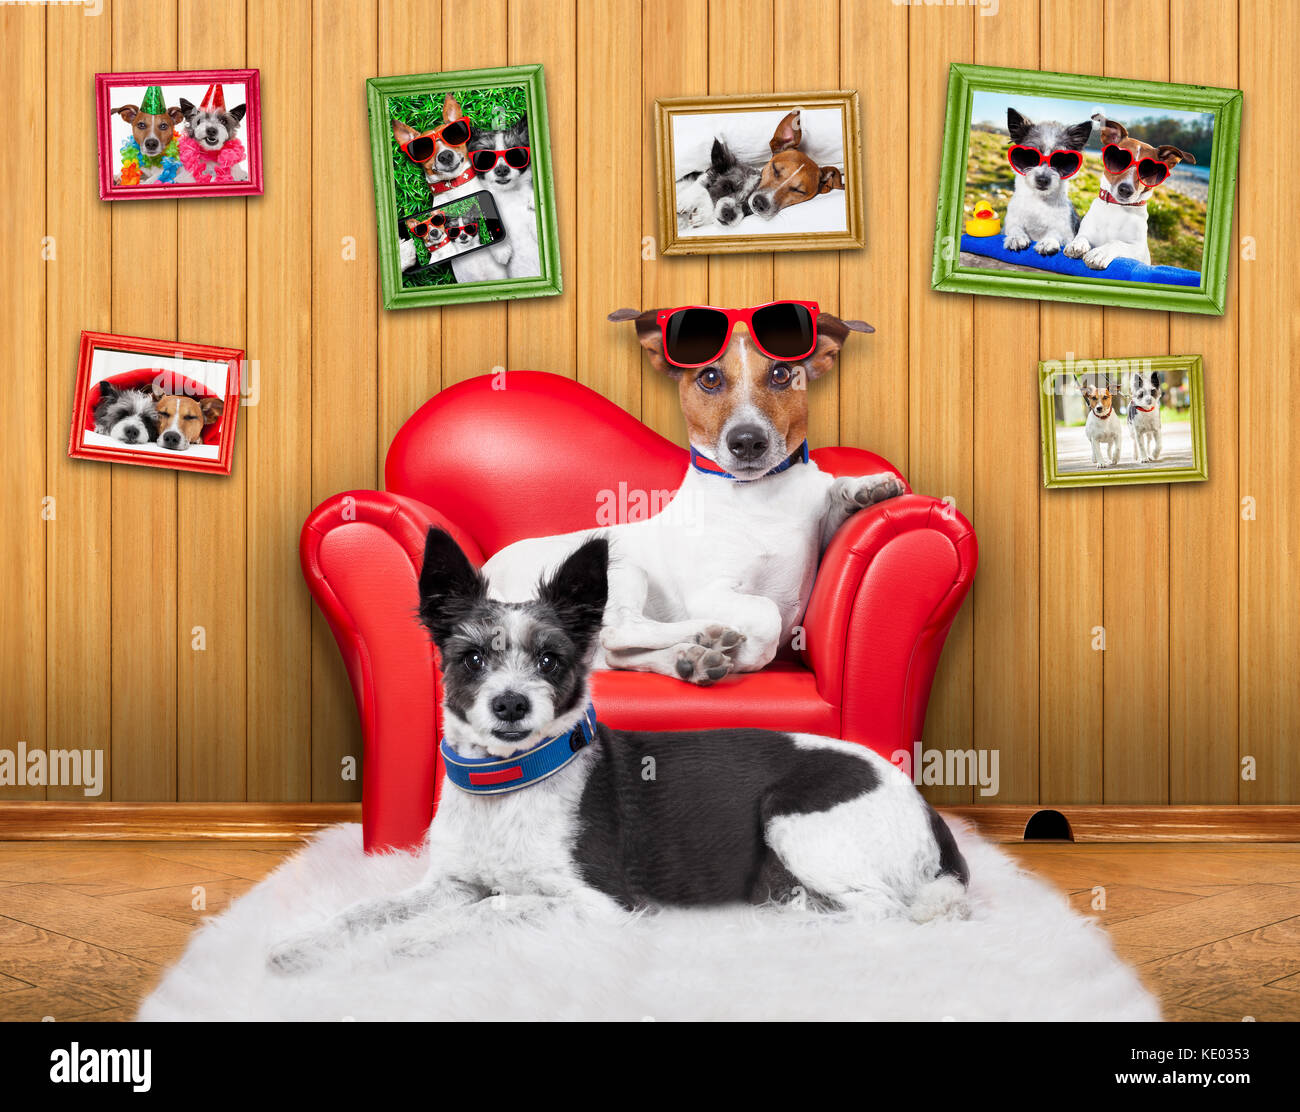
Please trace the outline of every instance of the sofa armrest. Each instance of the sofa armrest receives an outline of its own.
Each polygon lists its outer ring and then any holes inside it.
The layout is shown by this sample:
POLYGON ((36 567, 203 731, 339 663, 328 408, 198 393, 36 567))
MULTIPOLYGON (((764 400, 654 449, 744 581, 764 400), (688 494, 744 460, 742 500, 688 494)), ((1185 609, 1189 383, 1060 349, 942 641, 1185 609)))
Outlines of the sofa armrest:
POLYGON ((977 544, 971 524, 950 506, 929 497, 906 494, 857 513, 834 536, 821 563, 804 621, 805 634, 804 659, 815 673, 821 697, 841 710, 841 737, 866 744, 886 757, 920 739, 931 685, 944 640, 972 581, 977 566, 977 544))
POLYGON ((366 850, 413 847, 421 841, 431 817, 437 780, 436 760, 441 698, 434 651, 425 631, 417 622, 418 580, 427 528, 435 524, 448 530, 475 563, 483 562, 475 541, 434 509, 413 499, 375 491, 350 491, 330 497, 310 514, 300 534, 300 560, 308 586, 330 627, 344 659, 359 714, 363 740, 363 831, 366 850))

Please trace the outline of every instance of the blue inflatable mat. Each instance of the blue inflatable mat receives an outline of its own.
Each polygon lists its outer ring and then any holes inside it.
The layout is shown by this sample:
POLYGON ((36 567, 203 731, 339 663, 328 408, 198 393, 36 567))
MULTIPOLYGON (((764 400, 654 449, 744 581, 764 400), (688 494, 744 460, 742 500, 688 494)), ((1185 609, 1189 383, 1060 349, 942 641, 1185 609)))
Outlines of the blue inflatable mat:
POLYGON ((1199 287, 1201 283, 1200 273, 1189 269, 1165 265, 1157 266, 1142 264, 1133 259, 1118 258, 1103 270, 1092 270, 1080 259, 1073 259, 1060 252, 1047 256, 1040 256, 1031 246, 1015 253, 1005 247, 1003 234, 985 237, 962 234, 960 250, 1011 263, 1066 275, 1168 285, 1199 287))

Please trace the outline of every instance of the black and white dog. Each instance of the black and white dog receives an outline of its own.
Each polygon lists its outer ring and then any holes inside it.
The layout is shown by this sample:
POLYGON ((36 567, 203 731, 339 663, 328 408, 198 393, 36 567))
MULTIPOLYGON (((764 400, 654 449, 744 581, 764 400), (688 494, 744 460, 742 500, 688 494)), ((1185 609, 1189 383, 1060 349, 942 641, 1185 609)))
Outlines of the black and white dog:
POLYGON ((528 120, 526 112, 508 128, 501 130, 475 131, 468 142, 469 157, 480 183, 488 189, 496 203, 506 234, 504 238, 487 249, 494 259, 504 266, 510 278, 538 277, 541 273, 528 120))
POLYGON ((99 397, 94 410, 94 431, 130 445, 143 444, 156 441, 159 433, 159 421, 153 393, 138 389, 118 390, 109 380, 99 382, 99 397))
POLYGON ((445 531, 429 530, 421 575, 419 615, 440 652, 444 692, 443 756, 448 781, 428 835, 429 871, 419 885, 387 899, 355 905, 316 931, 277 944, 270 954, 271 967, 288 972, 316 965, 360 933, 395 925, 394 950, 409 954, 430 952, 449 936, 565 906, 593 916, 618 916, 639 908, 748 902, 907 917, 917 921, 965 916, 968 869, 951 832, 902 771, 864 747, 831 738, 753 729, 650 733, 617 731, 597 722, 589 700, 589 670, 606 603, 609 542, 593 537, 570 555, 526 603, 490 600, 486 583, 445 531))
POLYGON ((1160 402, 1161 394, 1161 383, 1159 372, 1142 373, 1132 372, 1130 378, 1130 388, 1127 412, 1127 423, 1132 437, 1135 461, 1140 464, 1158 461, 1162 450, 1162 428, 1160 402))
POLYGON ((1007 209, 1003 241, 1009 251, 1022 251, 1033 242, 1039 255, 1055 254, 1074 238, 1080 219, 1070 200, 1067 182, 1082 166, 1082 150, 1091 135, 1093 124, 1090 119, 1067 127, 1055 121, 1033 122, 1013 108, 1007 107, 1007 123, 1011 144, 1007 157, 1016 175, 1014 192, 1007 209))
POLYGON ((711 147, 710 166, 706 170, 685 174, 676 184, 676 206, 680 226, 696 227, 715 222, 724 226, 733 226, 752 212, 749 201, 759 185, 762 177, 762 168, 741 163, 721 138, 715 138, 711 147))

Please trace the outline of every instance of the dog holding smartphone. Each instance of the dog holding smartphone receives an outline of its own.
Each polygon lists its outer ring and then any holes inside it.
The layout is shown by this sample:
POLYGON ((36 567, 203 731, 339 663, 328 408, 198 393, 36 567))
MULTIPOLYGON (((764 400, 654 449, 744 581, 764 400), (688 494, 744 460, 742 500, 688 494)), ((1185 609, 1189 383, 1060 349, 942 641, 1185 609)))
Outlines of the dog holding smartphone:
MULTIPOLYGON (((839 527, 856 511, 906 491, 895 472, 853 477, 830 477, 808 458, 808 382, 830 372, 849 333, 874 331, 862 321, 843 321, 810 302, 781 301, 738 311, 699 306, 668 310, 618 310, 609 319, 631 322, 653 366, 676 381, 690 440, 690 464, 678 494, 657 517, 598 529, 609 541, 612 553, 608 604, 597 666, 656 672, 706 686, 733 672, 755 672, 770 663, 804 614, 821 553, 839 527)), ((529 598, 541 574, 552 570, 594 531, 518 541, 496 553, 483 567, 495 597, 508 601, 529 598)))

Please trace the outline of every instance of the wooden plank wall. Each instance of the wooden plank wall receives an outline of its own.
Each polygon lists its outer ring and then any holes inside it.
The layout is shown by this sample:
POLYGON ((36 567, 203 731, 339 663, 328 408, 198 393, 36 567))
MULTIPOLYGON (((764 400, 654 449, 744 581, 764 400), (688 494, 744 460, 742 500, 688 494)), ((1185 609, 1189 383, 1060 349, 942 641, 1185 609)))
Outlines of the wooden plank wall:
MULTIPOLYGON (((673 438, 682 435, 674 388, 647 367, 629 333, 604 322, 609 309, 698 301, 743 305, 775 296, 809 297, 875 324, 879 332, 848 347, 839 373, 813 387, 813 440, 871 447, 903 466, 918 490, 951 499, 979 532, 982 568, 941 663, 926 731, 928 745, 998 749, 1004 802, 1300 802, 1297 618, 1300 610, 1297 348, 1297 268, 1282 231, 1294 221, 1286 177, 1266 158, 1297 100, 1300 13, 1293 4, 1195 0, 999 0, 995 16, 973 5, 799 0, 359 0, 246 4, 239 0, 106 0, 98 16, 72 5, 0 5, 8 63, 0 77, 17 159, 4 160, 2 352, 10 369, 0 490, 0 747, 104 747, 113 800, 343 800, 358 796, 340 764, 359 749, 357 722, 337 652, 300 579, 297 530, 313 504, 337 491, 377 484, 387 443, 410 412, 440 388, 497 366, 542 368, 577 377, 673 438), (1229 312, 1221 319, 932 294, 928 274, 948 63, 957 60, 1243 87, 1246 97, 1229 312), (386 313, 379 305, 363 79, 374 75, 535 62, 545 63, 566 292, 533 302, 386 313), (651 103, 662 95, 856 87, 865 119, 867 248, 859 253, 657 258, 651 103), (65 452, 79 329, 86 327, 247 347, 254 369, 229 480, 67 460, 65 452), (1198 485, 1047 493, 1040 486, 1035 358, 1201 351, 1206 357, 1211 481, 1198 485), (262 69, 267 194, 259 199, 103 204, 95 197, 92 74, 104 70, 247 65, 262 69), (1242 758, 1254 759, 1256 779, 1238 775, 1242 758)), ((7 789, 3 798, 43 798, 43 788, 7 789)), ((936 798, 966 802, 971 791, 950 788, 936 798)))

